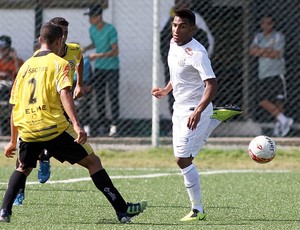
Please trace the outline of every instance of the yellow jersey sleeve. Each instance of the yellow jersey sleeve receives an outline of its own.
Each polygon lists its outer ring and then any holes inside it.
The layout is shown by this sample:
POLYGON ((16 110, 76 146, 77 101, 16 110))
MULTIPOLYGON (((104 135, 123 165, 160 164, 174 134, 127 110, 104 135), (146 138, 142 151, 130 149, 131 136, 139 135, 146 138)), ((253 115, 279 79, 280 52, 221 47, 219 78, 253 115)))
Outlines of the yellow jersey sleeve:
POLYGON ((82 57, 82 54, 80 45, 73 43, 67 43, 67 49, 66 54, 63 58, 69 62, 71 70, 71 76, 75 76, 74 75, 76 69, 76 66, 78 66, 82 57))

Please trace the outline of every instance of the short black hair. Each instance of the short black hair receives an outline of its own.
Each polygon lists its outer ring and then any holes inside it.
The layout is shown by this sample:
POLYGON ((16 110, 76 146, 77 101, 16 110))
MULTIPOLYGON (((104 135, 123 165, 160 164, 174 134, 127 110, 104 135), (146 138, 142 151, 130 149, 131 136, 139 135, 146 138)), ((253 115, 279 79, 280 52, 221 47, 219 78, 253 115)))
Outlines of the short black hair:
POLYGON ((69 24, 69 23, 65 18, 61 17, 55 17, 53 18, 52 18, 49 22, 62 26, 68 26, 69 24))
POLYGON ((10 48, 11 46, 12 41, 10 37, 6 35, 2 35, 1 37, 0 35, 0 48, 10 48))
POLYGON ((192 10, 188 9, 181 9, 177 10, 173 13, 175 13, 175 16, 182 18, 183 18, 187 19, 190 24, 190 25, 194 25, 196 24, 196 20, 195 15, 192 10))
POLYGON ((44 41, 50 44, 53 44, 57 39, 62 38, 63 34, 63 31, 60 25, 55 24, 50 22, 46 22, 41 28, 40 32, 40 36, 42 39, 44 41))

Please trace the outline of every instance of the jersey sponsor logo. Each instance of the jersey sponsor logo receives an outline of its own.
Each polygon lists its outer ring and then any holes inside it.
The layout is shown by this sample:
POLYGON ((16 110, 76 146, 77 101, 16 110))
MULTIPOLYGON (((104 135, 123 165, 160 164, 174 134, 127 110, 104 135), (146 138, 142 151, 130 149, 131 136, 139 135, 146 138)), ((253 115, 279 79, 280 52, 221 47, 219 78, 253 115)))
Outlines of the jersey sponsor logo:
POLYGON ((48 71, 48 67, 38 67, 34 68, 29 68, 28 71, 30 73, 36 73, 40 71, 48 72, 46 71, 48 71))
POLYGON ((41 111, 45 110, 43 111, 47 110, 46 105, 40 105, 42 106, 38 106, 34 108, 33 107, 31 108, 25 109, 25 114, 31 114, 35 113, 39 111, 41 111))
POLYGON ((188 47, 186 49, 185 47, 185 51, 188 55, 192 56, 193 55, 193 51, 192 48, 188 47))
POLYGON ((72 71, 73 70, 75 69, 75 61, 73 60, 68 60, 69 63, 72 71))

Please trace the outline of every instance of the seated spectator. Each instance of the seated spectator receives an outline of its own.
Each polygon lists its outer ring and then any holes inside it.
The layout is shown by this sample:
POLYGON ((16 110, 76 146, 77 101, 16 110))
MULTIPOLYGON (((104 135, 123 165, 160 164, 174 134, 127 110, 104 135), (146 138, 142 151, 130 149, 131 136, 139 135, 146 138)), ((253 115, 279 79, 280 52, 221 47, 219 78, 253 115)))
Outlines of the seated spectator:
POLYGON ((11 87, 14 80, 20 67, 23 63, 22 59, 18 58, 16 51, 10 46, 12 42, 10 37, 3 34, 0 38, 0 52, 1 56, 0 61, 0 108, 1 112, 0 119, 0 135, 5 135, 3 136, 9 135, 10 131, 9 127, 10 123, 10 112, 8 100, 9 100, 10 92, 11 87))
POLYGON ((16 76, 18 71, 20 67, 23 63, 23 60, 18 57, 16 52, 11 46, 11 39, 9 36, 3 35, 1 36, 0 37, 0 51, 1 55, 0 62, 0 79, 5 80, 9 80, 13 81, 16 76))

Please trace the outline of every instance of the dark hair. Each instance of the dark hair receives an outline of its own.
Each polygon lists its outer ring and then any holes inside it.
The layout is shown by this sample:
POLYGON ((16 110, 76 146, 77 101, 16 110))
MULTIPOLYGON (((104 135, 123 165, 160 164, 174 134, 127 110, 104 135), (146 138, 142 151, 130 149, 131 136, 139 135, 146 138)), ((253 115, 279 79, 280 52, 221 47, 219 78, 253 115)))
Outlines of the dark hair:
POLYGON ((1 37, 0 35, 0 48, 10 48, 11 46, 11 44, 12 42, 10 37, 6 35, 2 35, 1 37))
POLYGON ((68 26, 69 24, 69 23, 65 18, 61 17, 54 17, 56 18, 52 18, 49 22, 62 26, 68 26))
POLYGON ((194 25, 196 24, 196 20, 195 15, 192 10, 188 9, 181 9, 177 10, 173 13, 175 13, 175 16, 182 18, 183 18, 187 19, 190 24, 190 25, 194 25))
POLYGON ((57 39, 62 38, 63 34, 63 30, 62 30, 61 26, 58 25, 50 22, 46 22, 42 27, 40 31, 40 36, 42 39, 44 41, 50 44, 53 44, 57 39))

